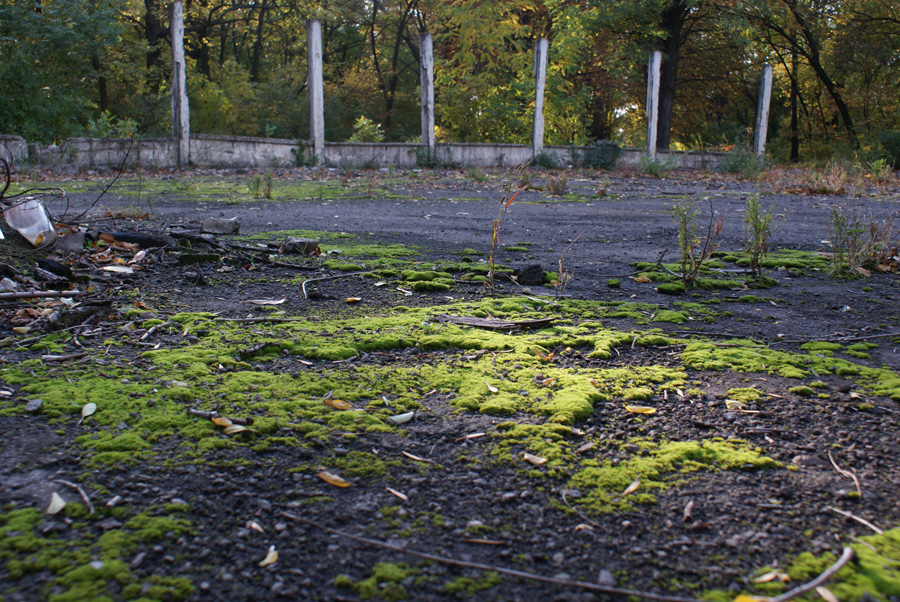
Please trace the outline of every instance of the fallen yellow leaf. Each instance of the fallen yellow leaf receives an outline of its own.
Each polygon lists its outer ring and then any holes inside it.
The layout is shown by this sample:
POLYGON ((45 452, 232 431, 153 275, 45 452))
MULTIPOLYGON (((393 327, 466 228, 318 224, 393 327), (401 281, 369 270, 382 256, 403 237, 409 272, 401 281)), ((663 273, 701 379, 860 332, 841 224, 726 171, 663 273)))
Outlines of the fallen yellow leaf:
POLYGON ((271 545, 268 552, 266 556, 259 564, 260 567, 268 566, 274 563, 278 560, 278 553, 276 550, 274 545, 271 545))
POLYGON ((386 490, 392 494, 393 495, 405 502, 408 501, 408 496, 405 494, 401 492, 390 487, 386 487, 386 490))
POLYGON ((350 487, 352 484, 339 476, 334 474, 327 471, 322 471, 318 473, 318 477, 330 484, 334 486, 343 488, 350 487))
POLYGON ((642 274, 641 274, 634 278, 635 282, 642 283, 652 283, 653 281, 649 278, 646 276, 642 274))
POLYGON ((350 403, 342 400, 336 399, 328 399, 324 401, 325 405, 337 410, 347 410, 352 407, 350 403))
POLYGON ((540 466, 546 463, 548 459, 534 455, 527 452, 523 452, 523 458, 530 463, 536 466, 540 466))
POLYGON ((233 423, 229 418, 221 416, 218 416, 211 418, 211 421, 218 426, 223 427, 227 427, 232 425, 233 423))
POLYGON ((641 483, 641 479, 637 478, 625 489, 623 493, 623 497, 628 495, 632 493, 637 490, 641 483))
POLYGON ((228 435, 236 434, 247 431, 252 432, 257 432, 252 429, 241 425, 231 424, 223 429, 223 432, 228 435))
POLYGON ((641 406, 625 406, 626 410, 632 413, 641 414, 652 414, 656 413, 657 409, 653 407, 641 406))
POLYGON ((488 382, 486 382, 487 387, 490 392, 494 394, 498 393, 499 389, 488 382))

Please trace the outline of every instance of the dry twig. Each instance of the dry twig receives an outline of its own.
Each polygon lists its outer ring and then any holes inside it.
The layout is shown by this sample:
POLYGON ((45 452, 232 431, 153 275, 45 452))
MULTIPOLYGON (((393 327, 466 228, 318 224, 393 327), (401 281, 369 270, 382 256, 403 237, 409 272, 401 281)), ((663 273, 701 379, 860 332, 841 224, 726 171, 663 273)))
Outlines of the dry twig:
POLYGON ((862 498, 862 494, 860 482, 856 474, 850 471, 846 470, 840 468, 836 462, 830 450, 828 452, 828 457, 836 471, 842 475, 852 479, 856 487, 859 497, 862 498))
POLYGON ((662 602, 701 602, 695 598, 689 598, 628 589, 545 576, 499 566, 460 560, 401 547, 377 540, 362 537, 330 528, 305 518, 286 512, 279 512, 279 514, 296 522, 303 523, 323 531, 369 545, 402 553, 440 563, 485 571, 490 571, 511 576, 522 579, 547 583, 559 586, 570 587, 605 593, 634 597, 662 602))
POLYGON ((69 481, 60 479, 56 479, 55 482, 68 486, 76 490, 84 501, 87 506, 89 510, 89 514, 94 514, 94 508, 92 503, 90 499, 84 490, 78 485, 69 481))
POLYGON ((826 508, 841 515, 856 521, 865 526, 869 528, 879 535, 883 534, 883 530, 876 526, 872 523, 865 519, 848 512, 839 509, 831 506, 827 506, 826 508))
POLYGON ((777 597, 770 599, 773 602, 784 602, 800 596, 822 585, 848 563, 855 558, 855 553, 853 549, 849 547, 844 547, 841 557, 835 563, 816 578, 809 582, 799 586, 777 597))
POLYGON ((369 271, 364 271, 362 272, 357 272, 335 275, 324 277, 314 278, 305 280, 301 285, 301 289, 303 293, 304 299, 309 299, 306 289, 306 284, 313 282, 332 280, 343 278, 373 273, 369 271))

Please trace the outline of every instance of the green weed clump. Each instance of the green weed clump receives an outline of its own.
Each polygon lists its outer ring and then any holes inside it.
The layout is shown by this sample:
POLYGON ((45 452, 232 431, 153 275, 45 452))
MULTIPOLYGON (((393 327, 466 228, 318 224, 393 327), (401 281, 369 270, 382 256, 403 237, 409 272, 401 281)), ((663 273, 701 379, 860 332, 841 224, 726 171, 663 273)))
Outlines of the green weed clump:
POLYGON ((760 204, 760 198, 758 194, 752 194, 747 199, 744 217, 745 229, 745 240, 750 263, 751 272, 757 276, 761 276, 760 260, 766 256, 768 249, 768 241, 774 228, 773 224, 774 212, 773 208, 763 209, 760 204))

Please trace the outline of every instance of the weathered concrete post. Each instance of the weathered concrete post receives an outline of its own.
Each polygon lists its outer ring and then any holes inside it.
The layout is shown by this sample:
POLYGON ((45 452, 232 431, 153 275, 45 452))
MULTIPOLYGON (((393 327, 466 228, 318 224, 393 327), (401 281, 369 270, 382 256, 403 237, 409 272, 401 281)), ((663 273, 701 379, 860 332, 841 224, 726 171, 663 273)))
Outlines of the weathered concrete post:
POLYGON ((176 162, 178 167, 183 167, 190 162, 190 138, 189 109, 186 85, 186 71, 183 39, 184 35, 183 14, 183 5, 181 0, 177 0, 170 5, 170 23, 172 50, 172 80, 170 93, 171 99, 173 137, 176 143, 176 162))
POLYGON ((433 50, 433 37, 431 33, 420 33, 420 74, 422 143, 426 146, 428 157, 433 157, 435 149, 435 123, 434 100, 434 73, 433 50))
POLYGON ((535 86, 535 105, 533 122, 532 141, 532 158, 536 159, 543 149, 544 133, 544 117, 543 112, 548 50, 549 46, 549 41, 545 38, 539 39, 535 48, 534 64, 535 86))
POLYGON ((656 150, 658 119, 659 91, 660 81, 661 51, 653 51, 650 55, 648 70, 648 82, 646 108, 648 125, 647 136, 647 154, 650 159, 655 158, 656 150))
POLYGON ((758 102, 756 125, 754 134, 753 151, 757 156, 764 157, 767 134, 767 129, 773 79, 773 67, 767 63, 763 69, 763 74, 761 80, 758 102))
POLYGON ((310 18, 307 22, 308 46, 308 77, 310 124, 310 135, 313 148, 314 160, 317 165, 321 165, 325 161, 324 109, 321 24, 318 20, 310 18))

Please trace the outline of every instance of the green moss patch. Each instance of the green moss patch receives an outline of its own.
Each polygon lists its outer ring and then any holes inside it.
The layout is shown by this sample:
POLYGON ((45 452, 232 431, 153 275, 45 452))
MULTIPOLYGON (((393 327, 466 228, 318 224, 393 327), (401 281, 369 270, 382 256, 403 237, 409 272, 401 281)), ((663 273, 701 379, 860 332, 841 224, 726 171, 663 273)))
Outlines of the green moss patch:
POLYGON ((587 460, 582 463, 582 467, 572 478, 567 487, 578 491, 581 495, 575 503, 580 507, 597 512, 606 512, 630 510, 636 505, 654 504, 657 500, 653 493, 678 484, 699 471, 714 471, 726 469, 750 470, 778 467, 777 462, 746 446, 720 440, 688 441, 654 443, 647 441, 630 442, 642 448, 642 452, 615 464, 608 460, 587 460), (623 492, 639 478, 641 483, 635 491, 626 496, 623 492))
MULTIPOLYGON (((139 547, 158 542, 165 544, 190 531, 190 525, 186 520, 147 512, 135 515, 119 527, 105 530, 98 538, 70 537, 52 532, 46 535, 41 534, 41 524, 54 519, 35 508, 13 510, 0 516, 0 559, 5 565, 11 585, 31 574, 46 572, 49 576, 44 587, 45 599, 57 602, 72 602, 84 600, 129 599, 169 601, 187 600, 196 591, 190 580, 183 577, 169 577, 158 574, 150 579, 133 575, 126 559, 132 556, 139 547)), ((89 524, 103 520, 106 513, 103 509, 97 514, 78 518, 89 524)), ((68 504, 63 512, 78 515, 79 504, 68 504)))

